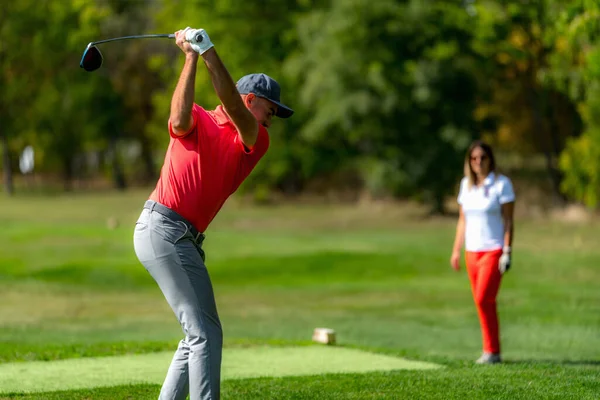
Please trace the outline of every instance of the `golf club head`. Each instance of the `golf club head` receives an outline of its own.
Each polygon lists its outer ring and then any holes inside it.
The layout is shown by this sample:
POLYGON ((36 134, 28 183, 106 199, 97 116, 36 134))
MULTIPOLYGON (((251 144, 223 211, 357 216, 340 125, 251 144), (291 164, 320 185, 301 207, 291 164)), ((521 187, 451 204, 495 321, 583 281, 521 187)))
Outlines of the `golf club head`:
POLYGON ((102 55, 99 49, 95 46, 90 43, 85 50, 82 56, 80 63, 80 67, 89 72, 95 71, 102 65, 103 59, 102 55))

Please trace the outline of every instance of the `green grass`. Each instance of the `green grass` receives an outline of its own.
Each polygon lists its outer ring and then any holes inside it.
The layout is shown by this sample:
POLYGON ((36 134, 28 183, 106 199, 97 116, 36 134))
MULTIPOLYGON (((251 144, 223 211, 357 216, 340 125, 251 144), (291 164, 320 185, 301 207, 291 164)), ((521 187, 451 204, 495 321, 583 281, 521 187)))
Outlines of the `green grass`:
MULTIPOLYGON (((226 349, 309 345, 313 328, 320 326, 335 328, 340 345, 382 354, 443 364, 444 370, 375 372, 362 374, 228 380, 223 382, 223 395, 233 399, 266 398, 296 399, 429 398, 529 398, 593 399, 600 393, 600 256, 597 223, 570 225, 546 221, 517 221, 514 266, 503 282, 498 300, 505 365, 482 368, 471 363, 480 353, 480 332, 465 272, 455 273, 447 265, 456 221, 442 218, 428 219, 415 207, 310 205, 248 207, 239 202, 229 202, 206 234, 205 250, 224 330, 226 349)), ((0 363, 53 360, 173 351, 182 334, 174 316, 150 277, 136 259, 132 245, 133 226, 148 192, 132 192, 123 194, 87 195, 0 199, 0 363), (107 228, 107 218, 116 217, 121 225, 116 229, 107 228)), ((142 385, 65 392, 39 397, 13 395, 19 398, 156 398, 160 386, 142 385)))
MULTIPOLYGON (((414 399, 421 400, 504 399, 508 400, 519 399, 596 399, 598 394, 597 369, 580 367, 574 368, 558 366, 551 364, 541 364, 515 367, 469 368, 429 371, 397 371, 362 374, 327 374, 316 376, 230 380, 225 381, 222 386, 222 398, 235 400, 268 399, 295 400, 332 399, 414 399)), ((160 385, 141 384, 84 390, 64 391, 27 395, 9 395, 0 399, 58 400, 105 399, 156 399, 160 389, 160 385)))
MULTIPOLYGON (((153 383, 161 384, 173 354, 169 351, 148 354, 68 359, 69 360, 5 363, 0 365, 0 393, 21 392, 40 392, 63 389, 81 389, 128 384, 153 383)), ((399 358, 336 346, 273 347, 264 346, 257 347, 225 349, 223 356, 222 380, 240 379, 256 377, 279 377, 311 375, 326 373, 349 373, 412 369, 437 369, 440 365, 418 361, 411 361, 399 358)))

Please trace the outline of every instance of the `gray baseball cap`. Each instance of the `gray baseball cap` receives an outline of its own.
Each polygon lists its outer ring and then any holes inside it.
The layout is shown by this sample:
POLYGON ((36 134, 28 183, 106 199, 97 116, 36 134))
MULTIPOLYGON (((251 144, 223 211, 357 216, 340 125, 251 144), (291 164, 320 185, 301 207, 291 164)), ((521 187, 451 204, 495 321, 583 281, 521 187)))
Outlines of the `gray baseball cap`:
POLYGON ((288 118, 293 115, 294 111, 280 102, 280 85, 274 79, 263 73, 257 73, 244 76, 238 80, 237 85, 238 92, 241 94, 247 94, 252 93, 257 96, 267 99, 278 106, 275 116, 282 118, 288 118))

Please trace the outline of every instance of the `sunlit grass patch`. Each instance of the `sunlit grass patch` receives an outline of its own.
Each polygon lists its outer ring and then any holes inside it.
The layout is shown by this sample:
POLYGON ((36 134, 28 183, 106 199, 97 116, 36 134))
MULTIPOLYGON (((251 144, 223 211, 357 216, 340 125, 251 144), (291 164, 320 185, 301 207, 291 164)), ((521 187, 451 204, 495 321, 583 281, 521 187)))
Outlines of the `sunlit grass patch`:
MULTIPOLYGON (((0 364, 0 393, 23 392, 40 392, 57 390, 78 389, 141 383, 161 384, 172 357, 173 352, 161 352, 150 354, 95 358, 87 358, 45 362, 33 362, 0 364)), ((435 369, 441 367, 431 363, 409 360, 347 348, 324 346, 307 346, 303 347, 256 347, 225 349, 223 355, 222 380, 261 377, 278 377, 321 374, 326 373, 351 373, 405 369, 435 369)))

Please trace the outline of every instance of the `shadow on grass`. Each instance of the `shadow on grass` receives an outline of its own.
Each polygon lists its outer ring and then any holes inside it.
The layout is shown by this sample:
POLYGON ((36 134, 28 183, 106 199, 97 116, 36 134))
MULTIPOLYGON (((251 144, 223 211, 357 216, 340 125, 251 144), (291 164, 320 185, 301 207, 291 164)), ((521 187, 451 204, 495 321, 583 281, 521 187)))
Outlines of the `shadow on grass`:
POLYGON ((550 365, 573 366, 579 366, 600 367, 600 360, 567 360, 545 359, 522 359, 518 360, 503 360, 502 364, 509 365, 522 365, 526 364, 533 365, 544 365, 542 364, 550 365))

